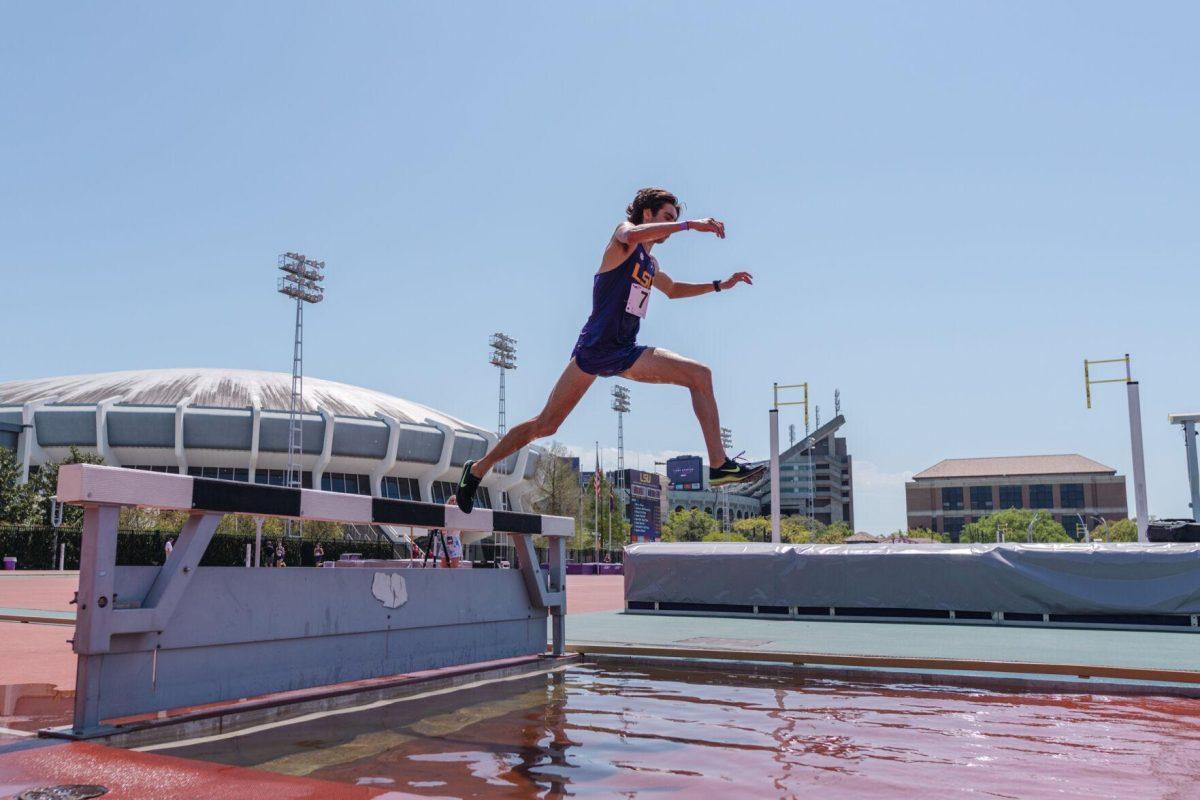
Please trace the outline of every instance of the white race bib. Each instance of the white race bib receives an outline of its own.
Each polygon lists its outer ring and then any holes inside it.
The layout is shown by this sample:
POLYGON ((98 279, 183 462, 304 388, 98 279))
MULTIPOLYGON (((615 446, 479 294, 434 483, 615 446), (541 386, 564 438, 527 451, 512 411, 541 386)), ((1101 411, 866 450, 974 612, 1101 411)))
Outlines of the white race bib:
POLYGON ((630 291, 625 311, 640 318, 645 318, 650 294, 650 290, 637 283, 631 283, 630 291))

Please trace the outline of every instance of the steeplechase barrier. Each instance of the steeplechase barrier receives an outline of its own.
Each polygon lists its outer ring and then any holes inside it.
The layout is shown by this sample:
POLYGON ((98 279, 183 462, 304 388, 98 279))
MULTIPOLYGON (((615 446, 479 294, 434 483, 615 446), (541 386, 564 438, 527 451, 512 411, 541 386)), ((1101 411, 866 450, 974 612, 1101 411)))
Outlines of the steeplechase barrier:
POLYGON ((85 509, 73 650, 78 656, 72 735, 85 738, 112 731, 105 721, 171 709, 232 701, 266 694, 545 653, 549 618, 551 655, 564 654, 566 597, 566 538, 574 533, 573 519, 485 509, 466 514, 455 506, 209 479, 93 465, 65 465, 59 471, 58 499, 85 509), (511 535, 518 552, 518 569, 249 569, 242 567, 199 567, 200 560, 223 515, 230 513, 304 520, 503 532, 511 535), (187 511, 189 516, 172 551, 161 567, 116 565, 117 521, 123 506, 187 511), (548 570, 540 567, 533 536, 545 537, 549 549, 548 570))

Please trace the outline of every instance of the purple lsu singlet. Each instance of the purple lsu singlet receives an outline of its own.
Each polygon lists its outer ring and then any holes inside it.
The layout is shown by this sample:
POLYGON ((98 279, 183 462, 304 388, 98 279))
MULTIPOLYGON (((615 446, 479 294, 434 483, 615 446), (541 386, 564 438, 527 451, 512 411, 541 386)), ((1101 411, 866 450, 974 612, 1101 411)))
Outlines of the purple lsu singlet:
POLYGON ((635 343, 641 319, 645 317, 656 266, 654 261, 639 242, 628 258, 615 268, 595 275, 593 286, 593 309, 582 330, 572 353, 578 365, 584 372, 600 376, 613 376, 628 370, 646 348, 635 343))

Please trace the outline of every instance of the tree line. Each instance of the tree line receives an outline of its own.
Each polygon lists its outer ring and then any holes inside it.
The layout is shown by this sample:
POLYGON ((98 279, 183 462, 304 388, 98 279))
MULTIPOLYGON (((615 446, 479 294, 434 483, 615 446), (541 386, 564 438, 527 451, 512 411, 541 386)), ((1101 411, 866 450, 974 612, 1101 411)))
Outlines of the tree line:
MULTIPOLYGON (((583 550, 595 547, 597 531, 601 548, 619 549, 630 542, 630 526, 612 483, 602 473, 598 492, 593 484, 581 488, 577 474, 566 459, 568 452, 556 441, 549 447, 549 458, 539 458, 534 506, 538 513, 574 517, 577 529, 570 548, 583 550)), ((72 448, 62 463, 51 462, 31 471, 28 482, 19 483, 20 467, 13 452, 0 447, 0 524, 27 527, 48 527, 51 522, 51 499, 56 492, 59 467, 63 464, 86 463, 103 464, 101 457, 72 448)), ((1014 542, 1063 543, 1078 541, 1047 513, 1024 509, 1002 509, 964 526, 958 541, 971 543, 1014 542)), ((662 523, 661 540, 685 542, 716 541, 770 541, 770 518, 762 516, 733 521, 730 531, 723 531, 717 519, 697 509, 672 512, 662 523)), ((803 516, 786 516, 781 519, 781 540, 788 543, 841 543, 854 533, 848 524, 839 521, 828 526, 803 516)), ((119 527, 128 531, 178 532, 186 521, 187 511, 122 508, 119 527)), ((1128 542, 1137 540, 1136 524, 1130 518, 1105 522, 1090 529, 1092 541, 1128 542)), ((343 537, 339 523, 307 521, 302 527, 305 539, 335 540, 343 537)), ((244 515, 226 514, 216 533, 243 535, 254 531, 254 519, 244 515)), ((897 529, 890 536, 948 542, 948 536, 925 529, 897 529)), ((64 508, 61 527, 74 530, 82 527, 82 509, 70 506, 64 508)), ((263 524, 264 537, 277 537, 283 535, 283 520, 268 517, 263 524)))

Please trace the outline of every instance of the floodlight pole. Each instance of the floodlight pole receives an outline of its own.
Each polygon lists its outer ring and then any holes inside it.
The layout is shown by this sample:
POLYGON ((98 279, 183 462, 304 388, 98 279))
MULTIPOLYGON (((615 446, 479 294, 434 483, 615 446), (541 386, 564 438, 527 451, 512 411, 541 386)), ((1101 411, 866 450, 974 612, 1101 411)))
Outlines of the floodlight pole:
POLYGON ((499 374, 498 422, 497 431, 500 438, 506 434, 506 388, 505 375, 506 371, 516 368, 516 340, 503 333, 497 332, 490 337, 489 344, 492 350, 489 363, 498 368, 499 374))
MULTIPOLYGON (((624 506, 624 496, 623 492, 624 484, 624 468, 623 425, 623 413, 618 412, 618 445, 616 485, 616 497, 623 510, 624 506)), ((611 550, 612 545, 611 536, 611 525, 608 546, 608 550, 611 550)))
MULTIPOLYGON (((516 368, 516 339, 498 331, 489 338, 489 344, 491 348, 490 364, 497 367, 499 372, 498 420, 497 430, 498 438, 503 438, 506 432, 506 371, 516 368)), ((494 545, 504 547, 509 546, 509 538, 507 533, 494 532, 493 537, 494 545)), ((501 492, 493 501, 494 508, 505 510, 505 493, 501 492)))
POLYGON ((781 540, 780 479, 779 448, 779 431, 778 410, 781 405, 803 405, 805 422, 807 427, 809 406, 808 399, 808 382, 799 384, 783 385, 773 382, 773 404, 769 412, 770 464, 771 531, 772 543, 779 544, 781 540), (803 401, 779 402, 779 389, 792 389, 803 388, 803 401))
POLYGON ((1095 384, 1122 382, 1126 383, 1129 417, 1137 531, 1139 543, 1148 543, 1148 506, 1146 486, 1139 383, 1132 379, 1130 357, 1127 352, 1122 358, 1092 360, 1084 359, 1085 391, 1087 407, 1091 409, 1091 386, 1095 384), (1091 364, 1124 363, 1126 378, 1090 379, 1091 364))
MULTIPOLYGON (((325 298, 323 285, 325 262, 307 258, 304 254, 288 252, 278 256, 277 268, 285 274, 278 278, 277 292, 296 300, 291 390, 289 409, 287 473, 287 485, 296 488, 302 488, 303 427, 303 308, 306 303, 319 303, 325 298)), ((285 536, 292 537, 292 520, 285 520, 285 536)), ((297 522, 301 531, 303 522, 297 522)))
MULTIPOLYGON (((728 497, 729 485, 719 487, 720 501, 720 505, 722 516, 722 530, 727 532, 731 529, 729 504, 728 497)), ((730 429, 726 427, 721 427, 720 431, 722 446, 728 452, 732 450, 732 434, 730 429)))
MULTIPOLYGON (((631 410, 629 389, 620 385, 614 385, 612 389, 612 410, 617 411, 618 421, 617 465, 615 488, 616 496, 621 504, 623 516, 625 499, 624 494, 624 469, 623 415, 631 410)), ((610 510, 610 519, 608 549, 612 549, 611 532, 611 508, 610 510)))

